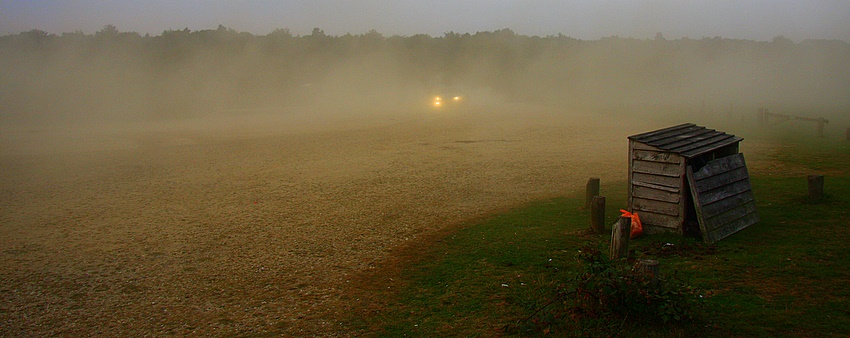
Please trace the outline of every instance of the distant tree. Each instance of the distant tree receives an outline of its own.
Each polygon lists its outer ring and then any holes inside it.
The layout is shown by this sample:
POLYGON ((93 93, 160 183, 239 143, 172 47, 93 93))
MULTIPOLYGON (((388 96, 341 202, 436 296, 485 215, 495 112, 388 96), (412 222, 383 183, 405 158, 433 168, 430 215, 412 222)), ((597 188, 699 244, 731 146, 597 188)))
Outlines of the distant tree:
POLYGON ((30 39, 35 40, 43 40, 47 39, 50 35, 48 32, 41 30, 35 29, 33 29, 28 31, 20 33, 21 36, 24 36, 30 39))
POLYGON ((373 49, 380 47, 379 46, 383 43, 385 39, 382 34, 378 32, 374 29, 371 29, 365 34, 359 37, 362 43, 366 48, 373 49))
POLYGON ((285 28, 277 28, 267 35, 270 37, 279 38, 289 38, 293 37, 293 35, 290 30, 291 29, 285 28))
POLYGON ((15 40, 16 40, 22 45, 19 47, 27 46, 27 49, 38 49, 43 47, 55 36, 44 31, 36 29, 20 33, 15 40))
POLYGON ((109 39, 117 37, 119 34, 119 32, 115 25, 109 24, 104 26, 101 30, 95 33, 95 36, 99 38, 109 39))
POLYGON ((701 93, 711 92, 741 107, 749 102, 791 102, 797 98, 786 94, 796 92, 812 95, 814 87, 821 102, 847 104, 846 88, 850 87, 850 44, 843 41, 803 41, 797 44, 782 35, 763 42, 717 38, 667 40, 660 31, 651 39, 608 37, 596 40, 580 40, 561 35, 541 37, 520 35, 508 29, 470 34, 451 31, 434 37, 425 34, 386 37, 374 29, 359 35, 330 36, 317 27, 309 35, 295 36, 289 29, 279 28, 264 36, 255 36, 219 25, 202 31, 170 30, 154 36, 119 31, 114 25, 107 25, 91 36, 78 31, 55 36, 39 29, 0 37, 0 68, 26 72, 43 64, 57 71, 21 75, 25 82, 0 81, 0 102, 16 102, 18 108, 33 103, 32 110, 49 110, 38 93, 51 85, 56 109, 101 97, 114 85, 136 83, 136 91, 112 92, 115 98, 97 99, 106 107, 116 107, 147 94, 168 109, 220 104, 235 106, 269 102, 267 97, 305 100, 310 92, 303 84, 315 84, 319 88, 329 72, 344 71, 373 74, 374 78, 399 79, 421 87, 440 86, 483 87, 510 98, 541 102, 574 102, 589 105, 632 102, 667 104, 684 104, 712 100, 701 93), (55 73, 76 75, 74 91, 54 85, 55 79, 43 75, 55 73), (755 92, 744 90, 754 86, 755 92))
POLYGON ((453 39, 457 40, 462 38, 464 36, 460 34, 453 31, 445 32, 443 37, 447 39, 453 39))
POLYGON ((374 29, 370 29, 367 33, 363 35, 365 37, 371 39, 379 40, 383 40, 384 39, 383 35, 374 29))
POLYGON ((773 38, 772 43, 778 45, 786 46, 787 45, 792 45, 794 44, 792 40, 782 35, 778 35, 773 38))
POLYGON ((73 32, 69 32, 63 33, 60 35, 64 38, 67 37, 72 38, 76 38, 83 37, 86 35, 80 30, 76 30, 73 32))

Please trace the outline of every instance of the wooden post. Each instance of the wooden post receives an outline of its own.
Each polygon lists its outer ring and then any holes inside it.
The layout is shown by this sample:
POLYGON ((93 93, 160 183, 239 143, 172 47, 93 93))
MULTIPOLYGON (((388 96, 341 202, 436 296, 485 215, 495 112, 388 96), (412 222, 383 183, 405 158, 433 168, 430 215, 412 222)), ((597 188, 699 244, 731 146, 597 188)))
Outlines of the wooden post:
POLYGON ((759 108, 757 114, 757 122, 760 128, 766 128, 768 124, 768 120, 767 113, 768 115, 767 109, 763 108, 759 108))
POLYGON ((610 258, 613 260, 624 258, 628 258, 628 246, 630 237, 631 223, 631 218, 629 217, 621 216, 616 224, 612 228, 612 235, 610 247, 610 258))
POLYGON ((650 286, 657 287, 659 283, 658 278, 659 270, 660 266, 658 260, 641 260, 636 267, 637 270, 650 280, 650 286))
POLYGON ((605 230, 604 219, 605 217, 606 199, 604 196, 594 196, 592 200, 591 207, 591 229, 598 235, 604 234, 605 230))
POLYGON ((600 179, 597 177, 591 177, 588 181, 586 187, 586 198, 585 209, 591 205, 592 199, 600 194, 600 179))
POLYGON ((809 202, 814 203, 820 202, 823 198, 824 180, 824 176, 820 175, 808 175, 808 198, 809 202))

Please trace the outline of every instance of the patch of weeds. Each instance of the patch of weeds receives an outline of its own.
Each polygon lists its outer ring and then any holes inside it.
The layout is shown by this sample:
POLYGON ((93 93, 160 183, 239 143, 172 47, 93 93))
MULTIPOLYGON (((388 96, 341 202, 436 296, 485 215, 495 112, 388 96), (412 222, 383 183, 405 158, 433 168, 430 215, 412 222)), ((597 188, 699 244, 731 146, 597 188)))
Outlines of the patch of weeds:
POLYGON ((584 271, 572 281, 575 292, 576 309, 590 317, 610 316, 634 318, 637 322, 664 324, 672 322, 684 322, 698 319, 703 307, 703 297, 697 289, 679 280, 660 275, 655 280, 637 269, 631 268, 627 263, 612 261, 600 250, 591 246, 586 246, 580 249, 577 257, 584 265, 584 271))
POLYGON ((626 327, 629 332, 643 332, 650 336, 662 331, 697 332, 702 324, 706 307, 703 296, 698 289, 680 280, 660 275, 654 280, 625 261, 612 261, 603 252, 604 245, 585 245, 578 250, 577 259, 583 266, 579 273, 567 284, 560 287, 555 298, 533 310, 529 316, 515 325, 506 327, 505 332, 512 334, 547 334, 555 332, 562 334, 603 336, 616 334, 626 327))

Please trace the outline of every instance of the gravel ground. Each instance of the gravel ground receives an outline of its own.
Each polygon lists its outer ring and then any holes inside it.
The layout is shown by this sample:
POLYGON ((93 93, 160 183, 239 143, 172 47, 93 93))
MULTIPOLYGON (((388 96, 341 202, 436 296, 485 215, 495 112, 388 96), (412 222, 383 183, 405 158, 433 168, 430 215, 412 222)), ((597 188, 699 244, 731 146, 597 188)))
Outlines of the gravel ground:
POLYGON ((591 118, 529 109, 520 113, 474 113, 421 116, 378 115, 349 118, 252 115, 238 119, 214 118, 162 123, 84 127, 6 128, 0 142, 0 336, 55 336, 238 335, 271 333, 289 335, 330 335, 345 331, 333 303, 350 290, 349 279, 379 267, 393 249, 443 228, 532 200, 580 192, 588 177, 597 176, 608 182, 626 179, 627 135, 659 128, 646 122, 622 122, 609 117, 591 118))

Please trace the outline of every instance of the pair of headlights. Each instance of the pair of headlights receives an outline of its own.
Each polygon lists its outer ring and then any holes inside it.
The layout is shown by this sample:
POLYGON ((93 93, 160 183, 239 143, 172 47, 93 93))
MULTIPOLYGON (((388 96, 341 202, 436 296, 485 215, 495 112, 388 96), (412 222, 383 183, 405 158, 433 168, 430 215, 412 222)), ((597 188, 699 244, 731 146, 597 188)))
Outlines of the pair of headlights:
MULTIPOLYGON (((436 96, 433 101, 433 105, 436 107, 439 107, 443 105, 444 104, 444 100, 442 97, 438 96, 436 96)), ((461 101, 461 97, 459 96, 455 96, 451 98, 452 103, 453 102, 459 102, 461 101)))

